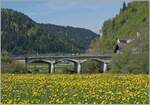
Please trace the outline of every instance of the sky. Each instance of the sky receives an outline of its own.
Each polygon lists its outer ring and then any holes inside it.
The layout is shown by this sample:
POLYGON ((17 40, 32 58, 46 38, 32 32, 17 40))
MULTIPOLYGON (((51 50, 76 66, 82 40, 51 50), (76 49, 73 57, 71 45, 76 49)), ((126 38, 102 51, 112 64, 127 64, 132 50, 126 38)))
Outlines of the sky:
POLYGON ((127 2, 125 3, 131 2, 131 0, 2 0, 1 7, 2 8, 8 8, 16 10, 23 13, 27 15, 35 21, 39 23, 48 23, 53 24, 66 26, 70 26, 84 28, 89 29, 97 33, 99 33, 100 28, 101 29, 104 22, 105 21, 113 17, 120 12, 120 8, 122 8, 123 1, 127 2))

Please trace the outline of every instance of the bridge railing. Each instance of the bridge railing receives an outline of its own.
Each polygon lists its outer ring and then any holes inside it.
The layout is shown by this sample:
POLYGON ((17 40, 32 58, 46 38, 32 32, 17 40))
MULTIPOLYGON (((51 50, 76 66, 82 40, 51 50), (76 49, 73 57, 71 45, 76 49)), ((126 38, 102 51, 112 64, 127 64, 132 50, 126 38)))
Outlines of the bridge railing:
POLYGON ((113 54, 43 54, 35 55, 31 54, 33 55, 27 55, 13 56, 10 57, 58 57, 65 56, 72 57, 75 56, 73 57, 80 56, 110 56, 113 54))

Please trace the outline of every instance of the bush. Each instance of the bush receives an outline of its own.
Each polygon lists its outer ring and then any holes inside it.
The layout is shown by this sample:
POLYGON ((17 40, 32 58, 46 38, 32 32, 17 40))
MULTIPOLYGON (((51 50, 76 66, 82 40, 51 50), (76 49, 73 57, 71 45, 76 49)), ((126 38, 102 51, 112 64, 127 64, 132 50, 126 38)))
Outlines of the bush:
POLYGON ((12 58, 8 56, 10 55, 6 52, 2 52, 1 65, 1 72, 4 73, 25 73, 26 72, 26 68, 25 65, 19 62, 12 60, 12 58))
POLYGON ((13 72, 11 73, 25 73, 26 72, 26 68, 24 64, 21 63, 16 61, 11 61, 13 62, 9 65, 7 66, 9 66, 11 71, 13 72))
POLYGON ((143 36, 137 39, 126 47, 122 53, 123 54, 117 54, 113 55, 111 64, 112 70, 109 72, 122 73, 144 73, 148 74, 149 68, 149 52, 148 48, 149 50, 148 36, 143 35, 143 36))
POLYGON ((82 66, 82 73, 93 73, 100 72, 99 67, 100 66, 98 62, 92 61, 87 61, 83 63, 82 66))

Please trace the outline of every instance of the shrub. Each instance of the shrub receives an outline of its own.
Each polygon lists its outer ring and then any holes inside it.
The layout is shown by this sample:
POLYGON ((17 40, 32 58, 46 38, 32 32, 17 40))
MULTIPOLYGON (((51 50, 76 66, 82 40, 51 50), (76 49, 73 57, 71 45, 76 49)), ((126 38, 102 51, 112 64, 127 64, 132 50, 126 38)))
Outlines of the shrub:
POLYGON ((148 51, 149 45, 148 40, 148 36, 144 35, 140 37, 135 40, 124 49, 122 54, 117 54, 113 55, 111 65, 112 69, 111 72, 120 73, 147 73, 148 75, 149 67, 149 49, 148 51))
POLYGON ((11 61, 13 62, 9 65, 8 65, 12 71, 12 73, 25 73, 26 69, 25 65, 21 63, 16 61, 11 61))
POLYGON ((92 61, 87 61, 83 63, 82 66, 82 73, 93 73, 100 72, 99 67, 100 66, 98 62, 92 61))
POLYGON ((2 52, 1 65, 1 72, 4 73, 25 73, 26 72, 26 68, 25 65, 19 62, 12 60, 12 58, 8 56, 10 55, 6 52, 2 52))

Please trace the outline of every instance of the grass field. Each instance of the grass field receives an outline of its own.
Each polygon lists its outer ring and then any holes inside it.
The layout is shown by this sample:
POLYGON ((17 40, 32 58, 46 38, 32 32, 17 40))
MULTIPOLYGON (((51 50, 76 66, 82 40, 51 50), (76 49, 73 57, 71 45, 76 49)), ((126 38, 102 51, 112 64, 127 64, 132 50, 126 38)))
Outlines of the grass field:
POLYGON ((73 75, 65 74, 2 74, 2 94, 1 96, 2 100, 1 100, 3 104, 26 104, 30 103, 37 104, 35 103, 42 104, 75 104, 79 103, 86 104, 84 103, 93 104, 95 103, 100 104, 107 104, 111 103, 116 104, 120 104, 124 103, 129 104, 148 104, 149 100, 148 93, 148 75, 140 74, 138 75, 128 74, 80 74, 82 75, 76 74, 71 74, 73 75))
MULTIPOLYGON (((28 64, 28 69, 34 71, 39 70, 43 70, 48 72, 48 68, 49 69, 47 64, 30 64, 29 66, 28 64)), ((59 70, 60 71, 61 70, 68 69, 70 69, 68 70, 73 69, 73 65, 69 64, 59 64, 55 65, 55 70, 59 70)))

